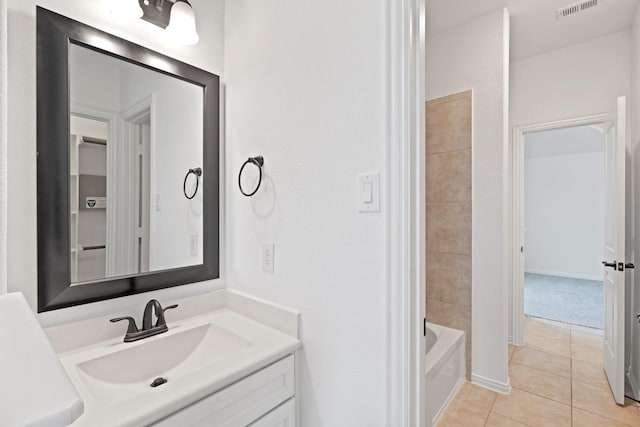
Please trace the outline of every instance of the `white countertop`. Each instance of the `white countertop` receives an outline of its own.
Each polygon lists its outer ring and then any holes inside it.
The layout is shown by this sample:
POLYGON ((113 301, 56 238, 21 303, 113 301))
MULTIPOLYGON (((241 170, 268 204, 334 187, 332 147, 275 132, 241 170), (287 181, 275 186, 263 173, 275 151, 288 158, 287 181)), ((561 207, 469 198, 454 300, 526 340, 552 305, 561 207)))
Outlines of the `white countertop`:
POLYGON ((45 427, 66 426, 75 420, 82 412, 83 404, 78 394, 71 383, 31 309, 21 293, 13 293, 0 297, 0 426, 5 427, 45 427))

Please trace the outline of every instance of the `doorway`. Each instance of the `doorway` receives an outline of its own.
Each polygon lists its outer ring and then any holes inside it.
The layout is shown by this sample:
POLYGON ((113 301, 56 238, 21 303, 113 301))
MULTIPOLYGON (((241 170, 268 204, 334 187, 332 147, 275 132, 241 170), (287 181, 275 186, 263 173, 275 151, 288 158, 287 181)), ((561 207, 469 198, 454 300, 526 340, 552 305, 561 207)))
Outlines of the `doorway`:
POLYGON ((604 126, 593 124, 530 132, 524 136, 524 316, 538 318, 603 330, 603 286, 602 265, 604 242, 604 216, 605 202, 604 175, 606 134, 604 126))
MULTIPOLYGON (((610 113, 596 116, 515 128, 512 149, 514 214, 513 219, 513 232, 515 253, 513 267, 514 274, 513 301, 513 343, 519 345, 524 345, 525 297, 525 280, 527 244, 527 236, 525 216, 525 172, 526 152, 525 145, 526 135, 534 132, 555 130, 583 126, 590 126, 602 131, 605 136, 604 141, 603 173, 604 189, 603 227, 596 227, 604 231, 604 237, 601 241, 604 268, 601 272, 603 279, 603 304, 602 339, 600 345, 602 353, 602 365, 615 400, 619 404, 624 404, 625 362, 624 332, 625 328, 625 271, 629 268, 633 268, 633 264, 625 262, 626 189, 625 152, 627 140, 627 110, 625 97, 618 97, 610 113)), ((586 215, 579 212, 573 215, 573 221, 578 222, 586 215)), ((566 260, 568 256, 575 255, 561 253, 559 257, 566 260)), ((545 238, 552 241, 558 236, 552 235, 545 238)), ((557 186, 557 179, 547 186, 557 186)), ((597 264, 594 254, 591 264, 597 264)), ((562 234, 565 230, 554 233, 562 234)), ((570 196, 560 195, 566 199, 570 196)), ((543 173, 550 174, 548 169, 543 173)), ((573 344, 570 351, 573 355, 573 344)))

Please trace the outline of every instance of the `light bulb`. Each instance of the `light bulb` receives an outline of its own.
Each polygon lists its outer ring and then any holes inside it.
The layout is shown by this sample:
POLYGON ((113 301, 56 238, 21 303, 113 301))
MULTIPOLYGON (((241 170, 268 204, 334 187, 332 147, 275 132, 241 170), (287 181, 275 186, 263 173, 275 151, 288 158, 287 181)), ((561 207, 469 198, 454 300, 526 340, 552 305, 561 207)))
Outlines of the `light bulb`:
POLYGON ((135 19, 141 18, 144 14, 143 10, 140 6, 138 0, 112 0, 112 13, 122 17, 128 18, 135 19))
POLYGON ((195 14, 190 4, 184 0, 177 0, 172 7, 169 24, 166 29, 174 39, 186 45, 191 45, 195 44, 199 41, 199 37, 196 31, 195 14))

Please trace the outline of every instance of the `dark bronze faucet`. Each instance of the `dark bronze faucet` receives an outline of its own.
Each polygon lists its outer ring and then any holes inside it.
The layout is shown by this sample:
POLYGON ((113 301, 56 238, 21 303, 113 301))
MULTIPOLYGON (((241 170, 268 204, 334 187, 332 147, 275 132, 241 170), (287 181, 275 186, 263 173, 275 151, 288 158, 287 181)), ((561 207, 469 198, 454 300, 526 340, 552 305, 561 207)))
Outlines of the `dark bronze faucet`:
POLYGON ((133 317, 123 317, 111 319, 109 320, 114 323, 125 320, 129 322, 126 334, 124 338, 124 342, 132 342, 163 333, 168 331, 164 313, 167 310, 177 308, 178 304, 162 308, 161 304, 157 300, 153 299, 148 302, 145 307, 143 316, 142 329, 139 330, 133 317), (153 321, 153 314, 154 312, 157 319, 154 325, 153 321))

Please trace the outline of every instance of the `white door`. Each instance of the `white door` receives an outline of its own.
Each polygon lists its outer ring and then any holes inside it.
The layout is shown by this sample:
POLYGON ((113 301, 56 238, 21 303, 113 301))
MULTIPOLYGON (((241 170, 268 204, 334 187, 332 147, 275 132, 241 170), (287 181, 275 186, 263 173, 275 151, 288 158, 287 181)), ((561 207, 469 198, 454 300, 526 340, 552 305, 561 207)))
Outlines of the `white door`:
POLYGON ((619 97, 612 114, 610 127, 607 132, 605 154, 605 211, 604 286, 604 369, 616 402, 620 404, 624 404, 625 302, 625 161, 626 137, 626 97, 619 97))

